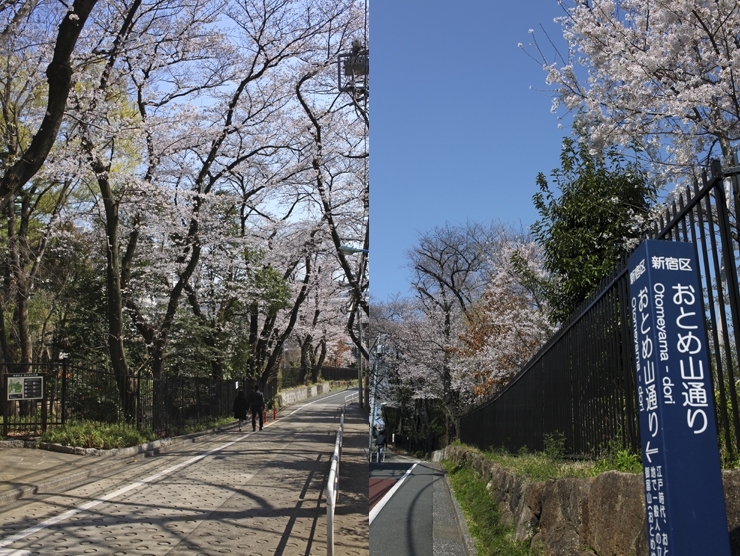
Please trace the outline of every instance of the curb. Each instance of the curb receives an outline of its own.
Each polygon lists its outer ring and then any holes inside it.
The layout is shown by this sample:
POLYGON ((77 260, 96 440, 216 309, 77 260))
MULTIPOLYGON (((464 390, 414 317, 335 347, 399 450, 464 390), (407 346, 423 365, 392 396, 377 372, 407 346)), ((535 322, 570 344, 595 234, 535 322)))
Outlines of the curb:
POLYGON ((457 517, 458 527, 460 531, 465 551, 468 556, 477 556, 477 550, 475 546, 475 543, 469 531, 465 517, 455 495, 454 491, 447 475, 443 468, 445 484, 451 499, 457 517))
POLYGON ((446 448, 432 452, 431 457, 432 462, 438 465, 444 476, 445 484, 455 512, 459 531, 465 553, 469 556, 477 556, 477 551, 473 538, 469 531, 466 520, 455 494, 455 492, 449 480, 449 478, 444 468, 441 464, 441 461, 446 458, 446 448))
POLYGON ((136 461, 136 456, 152 457, 165 452, 170 448, 187 441, 196 442, 200 437, 220 433, 235 427, 235 424, 227 425, 176 437, 162 439, 137 446, 119 449, 103 450, 92 448, 71 447, 58 444, 16 440, 0 441, 0 448, 17 448, 40 449, 84 456, 94 456, 104 458, 100 463, 81 471, 71 471, 39 483, 14 488, 4 493, 0 493, 0 504, 27 498, 37 494, 41 494, 62 484, 70 486, 83 481, 93 475, 110 471, 116 468, 136 461))
POLYGON ((234 427, 234 423, 175 437, 168 437, 132 447, 111 449, 85 448, 52 443, 40 442, 36 440, 14 440, 0 441, 0 448, 16 448, 39 449, 63 453, 87 456, 105 457, 118 456, 126 457, 142 454, 149 456, 158 453, 168 446, 190 440, 195 441, 198 437, 211 434, 217 434, 234 427))

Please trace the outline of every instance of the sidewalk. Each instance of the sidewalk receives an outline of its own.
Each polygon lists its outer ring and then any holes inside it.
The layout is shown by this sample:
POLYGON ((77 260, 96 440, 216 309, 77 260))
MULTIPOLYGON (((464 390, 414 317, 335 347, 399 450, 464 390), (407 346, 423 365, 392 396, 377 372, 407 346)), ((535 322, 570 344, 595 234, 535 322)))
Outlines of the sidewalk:
POLYGON ((73 486, 82 482, 94 475, 108 472, 132 462, 144 456, 118 455, 104 457, 80 455, 32 448, 7 447, 8 443, 3 442, 0 446, 0 506, 21 498, 27 498, 37 493, 41 494, 62 484, 73 486))
POLYGON ((54 449, 33 448, 31 441, 0 441, 0 504, 42 493, 62 485, 72 487, 85 481, 90 477, 111 472, 117 468, 166 451, 182 443, 202 436, 216 434, 234 429, 237 424, 233 424, 208 430, 153 442, 138 446, 116 450, 102 450, 61 447, 54 449))
POLYGON ((443 468, 438 462, 441 458, 437 455, 434 462, 419 460, 408 455, 396 454, 391 448, 382 463, 372 462, 369 467, 372 484, 370 488, 375 517, 371 527, 371 545, 373 553, 382 554, 395 550, 395 554, 406 556, 422 553, 432 556, 472 556, 477 553, 464 516, 443 468), (390 499, 392 489, 398 489, 390 499))
POLYGON ((337 506, 335 512, 335 554, 339 555, 352 554, 369 555, 369 468, 366 453, 368 442, 369 427, 367 415, 355 403, 348 406, 345 416, 343 443, 339 473, 337 506))
MULTIPOLYGON (((82 455, 30 448, 12 447, 13 442, 0 442, 0 504, 6 504, 20 498, 32 498, 35 493, 53 492, 62 485, 67 489, 96 476, 127 471, 127 465, 152 455, 184 448, 183 442, 196 436, 235 431, 235 424, 204 433, 199 433, 173 439, 168 444, 155 446, 151 445, 107 456, 82 455)), ((347 407, 339 479, 337 505, 335 515, 335 554, 367 556, 369 552, 368 495, 369 474, 365 453, 368 431, 366 418, 356 403, 347 407)), ((295 407, 285 407, 277 416, 281 417, 290 413, 295 407)), ((324 521, 316 532, 320 537, 324 534, 324 521)))

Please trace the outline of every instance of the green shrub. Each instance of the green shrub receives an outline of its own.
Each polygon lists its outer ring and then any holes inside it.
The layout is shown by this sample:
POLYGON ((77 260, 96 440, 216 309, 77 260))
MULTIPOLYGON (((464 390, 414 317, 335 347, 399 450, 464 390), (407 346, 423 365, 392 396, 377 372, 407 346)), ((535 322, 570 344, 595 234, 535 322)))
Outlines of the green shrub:
POLYGON ((549 434, 544 435, 543 444, 544 442, 544 453, 550 460, 562 460, 566 453, 565 445, 566 443, 565 437, 561 432, 556 432, 551 435, 549 434))
POLYGON ((118 423, 111 424, 85 421, 81 421, 67 424, 61 427, 50 429, 43 433, 39 439, 43 442, 56 443, 68 446, 87 448, 109 449, 130 447, 145 443, 157 438, 151 431, 140 431, 135 427, 118 423))
POLYGON ((643 470, 641 455, 633 453, 626 449, 618 449, 609 452, 604 458, 598 460, 594 463, 593 474, 595 476, 601 473, 611 470, 615 470, 630 473, 640 474, 643 470))

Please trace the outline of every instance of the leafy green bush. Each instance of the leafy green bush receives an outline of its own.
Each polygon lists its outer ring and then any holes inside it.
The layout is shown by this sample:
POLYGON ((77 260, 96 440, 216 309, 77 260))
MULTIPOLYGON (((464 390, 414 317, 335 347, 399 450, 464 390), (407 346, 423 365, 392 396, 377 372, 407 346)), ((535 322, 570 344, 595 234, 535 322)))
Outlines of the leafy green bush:
POLYGON ((641 455, 633 453, 626 449, 618 449, 608 454, 605 457, 595 462, 594 467, 594 476, 610 470, 615 470, 630 473, 640 474, 643 470, 641 455))
POLYGON ((123 424, 113 424, 81 421, 67 424, 62 427, 50 429, 43 433, 40 439, 43 442, 56 443, 68 446, 87 448, 109 449, 130 447, 145 443, 155 439, 156 435, 150 431, 140 431, 135 427, 123 424))
POLYGON ((552 434, 545 434, 543 439, 544 449, 544 454, 549 458, 553 460, 562 460, 566 453, 566 443, 565 436, 559 432, 552 434))

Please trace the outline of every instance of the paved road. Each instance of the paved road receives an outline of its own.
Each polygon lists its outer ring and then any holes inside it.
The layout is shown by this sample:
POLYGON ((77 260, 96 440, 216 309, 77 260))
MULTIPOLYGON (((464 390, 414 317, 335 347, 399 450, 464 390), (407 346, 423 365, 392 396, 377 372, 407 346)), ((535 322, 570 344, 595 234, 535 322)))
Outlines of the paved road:
MULTIPOLYGON (((70 489, 62 487, 42 496, 15 502, 0 509, 0 556, 22 556, 34 554, 163 555, 311 555, 326 554, 326 520, 325 489, 338 423, 337 407, 344 402, 344 391, 283 412, 283 416, 256 433, 236 431, 200 438, 198 442, 181 444, 162 455, 137 461, 115 472, 70 489)), ((349 461, 341 470, 337 513, 335 554, 368 555, 367 464, 349 461), (359 479, 365 488, 341 491, 346 482, 359 479)), ((357 415, 358 431, 367 430, 362 417, 357 415)), ((358 434, 359 454, 367 436, 358 434)), ((353 440, 351 435, 345 435, 345 445, 353 440)))
POLYGON ((454 502, 442 469, 435 464, 389 454, 385 463, 370 463, 370 555, 416 556, 420 555, 439 556, 466 556, 475 552, 461 516, 454 502))

